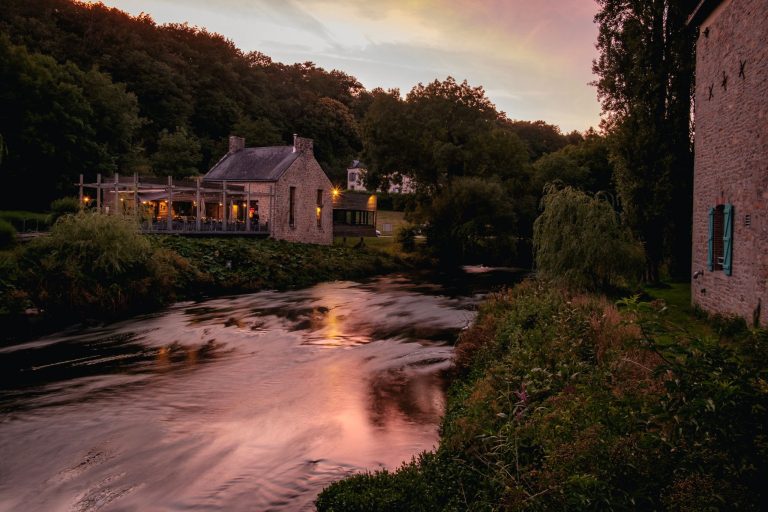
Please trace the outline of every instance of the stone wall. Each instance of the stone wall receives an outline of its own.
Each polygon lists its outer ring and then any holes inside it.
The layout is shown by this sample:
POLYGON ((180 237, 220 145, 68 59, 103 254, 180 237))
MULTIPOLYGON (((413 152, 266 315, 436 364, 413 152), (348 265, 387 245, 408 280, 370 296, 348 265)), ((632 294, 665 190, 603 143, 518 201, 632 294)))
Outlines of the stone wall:
POLYGON ((702 272, 692 283, 692 301, 708 312, 741 315, 751 324, 757 315, 763 327, 768 323, 768 296, 766 290, 768 275, 768 120, 768 0, 726 0, 700 25, 697 46, 695 109, 695 159, 692 267, 695 273, 702 272), (709 271, 707 267, 707 251, 709 208, 726 202, 734 206, 732 275, 728 276, 722 271, 709 271))
POLYGON ((329 245, 333 243, 332 204, 331 193, 332 185, 313 155, 310 146, 289 168, 278 181, 275 186, 275 201, 272 234, 274 238, 288 241, 329 245), (293 227, 289 223, 290 187, 296 187, 295 198, 295 223, 293 227), (323 190, 321 217, 321 228, 317 224, 317 190, 323 190))

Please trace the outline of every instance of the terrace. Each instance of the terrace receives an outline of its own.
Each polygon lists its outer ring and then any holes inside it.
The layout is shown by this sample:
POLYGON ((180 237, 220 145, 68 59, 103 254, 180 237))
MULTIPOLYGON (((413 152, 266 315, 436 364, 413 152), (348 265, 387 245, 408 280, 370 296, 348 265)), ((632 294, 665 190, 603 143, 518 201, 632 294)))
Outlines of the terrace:
POLYGON ((268 192, 251 190, 251 185, 233 185, 226 182, 203 182, 201 178, 191 179, 156 178, 133 176, 128 177, 117 174, 104 181, 99 174, 95 183, 84 183, 82 174, 78 183, 80 204, 85 208, 94 208, 99 212, 136 216, 139 220, 142 231, 146 233, 170 233, 210 235, 271 235, 270 222, 259 220, 273 218, 270 211, 274 204, 274 188, 270 187, 268 192))

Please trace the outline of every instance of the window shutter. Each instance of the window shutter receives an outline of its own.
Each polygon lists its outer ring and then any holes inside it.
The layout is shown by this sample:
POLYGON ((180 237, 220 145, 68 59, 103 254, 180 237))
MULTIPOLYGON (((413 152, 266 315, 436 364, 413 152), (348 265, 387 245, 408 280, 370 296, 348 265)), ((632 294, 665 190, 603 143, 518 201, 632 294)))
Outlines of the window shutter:
POLYGON ((723 260, 723 269, 725 274, 730 276, 732 273, 732 239, 733 215, 734 209, 732 204, 725 204, 724 209, 723 245, 724 249, 723 260))
POLYGON ((708 238, 707 261, 707 267, 709 271, 713 271, 714 269, 713 240, 714 236, 714 220, 715 208, 709 208, 709 219, 708 238))

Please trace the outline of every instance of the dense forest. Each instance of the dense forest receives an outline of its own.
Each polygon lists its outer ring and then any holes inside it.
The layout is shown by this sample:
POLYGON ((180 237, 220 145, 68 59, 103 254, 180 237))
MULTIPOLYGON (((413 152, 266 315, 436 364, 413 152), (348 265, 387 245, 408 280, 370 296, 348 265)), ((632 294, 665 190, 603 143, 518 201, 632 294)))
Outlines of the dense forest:
POLYGON ((205 172, 226 150, 227 135, 237 133, 253 146, 287 143, 294 132, 315 139, 316 156, 333 181, 342 182, 347 162, 362 156, 371 162, 373 179, 395 170, 416 173, 426 186, 442 186, 452 176, 520 173, 516 181, 527 181, 531 162, 582 138, 578 134, 562 135, 557 127, 543 122, 512 121, 496 110, 481 89, 449 79, 415 87, 404 99, 398 91, 366 90, 356 78, 338 70, 327 71, 309 62, 288 65, 275 62, 260 52, 244 53, 223 36, 183 24, 158 25, 148 16, 134 17, 100 4, 81 4, 66 0, 9 0, 0 14, 0 128, 7 150, 1 167, 5 184, 2 200, 5 207, 45 207, 52 198, 64 194, 79 173, 140 172, 179 176, 205 172))
POLYGON ((72 194, 79 173, 92 180, 97 173, 150 174, 179 177, 205 173, 226 151, 229 134, 244 136, 249 146, 289 144, 294 133, 314 139, 317 159, 334 183, 344 184, 346 164, 359 157, 368 165, 368 187, 375 188, 395 172, 415 177, 418 189, 408 216, 415 224, 427 226, 430 246, 447 259, 499 261, 530 254, 530 242, 545 183, 570 186, 609 200, 646 251, 646 279, 656 281, 662 266, 681 276, 687 273, 690 233, 692 39, 682 23, 684 9, 670 2, 642 9, 609 0, 601 0, 598 47, 602 55, 594 63, 597 91, 603 104, 604 120, 601 130, 563 134, 557 126, 541 121, 512 120, 489 100, 483 88, 449 77, 414 86, 410 91, 367 89, 353 76, 338 70, 327 71, 310 62, 284 65, 257 51, 245 53, 224 37, 186 24, 157 25, 147 14, 135 17, 101 4, 85 4, 68 0, 6 0, 0 17, 0 203, 6 209, 45 210, 53 199, 72 194), (622 18, 622 10, 640 9, 634 16, 622 18))

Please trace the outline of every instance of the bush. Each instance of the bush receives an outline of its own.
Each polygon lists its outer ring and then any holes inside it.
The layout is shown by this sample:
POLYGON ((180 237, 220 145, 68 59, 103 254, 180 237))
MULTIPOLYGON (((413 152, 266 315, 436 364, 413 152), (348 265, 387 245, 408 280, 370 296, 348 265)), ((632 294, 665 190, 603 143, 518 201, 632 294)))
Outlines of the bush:
MULTIPOLYGON (((136 221, 119 216, 93 213, 63 216, 53 227, 49 236, 37 238, 30 243, 22 257, 26 270, 25 283, 35 303, 53 315, 71 314, 76 317, 117 314, 133 309, 143 309, 163 302, 174 295, 168 278, 173 272, 172 265, 155 263, 155 252, 145 237, 139 234, 136 221)), ((166 258, 165 263, 173 261, 166 258)))
POLYGON ((65 215, 78 213, 80 210, 80 203, 77 197, 64 197, 53 201, 50 206, 51 212, 47 220, 48 224, 52 226, 59 218, 65 215))
POLYGON ((414 252, 416 249, 416 235, 417 227, 408 225, 410 226, 401 226, 396 233, 396 241, 401 247, 404 252, 414 252))
POLYGON ((543 197, 544 210, 534 223, 534 254, 537 271, 543 277, 577 289, 593 290, 635 286, 639 281, 643 270, 644 256, 642 247, 631 235, 628 229, 620 224, 611 205, 570 187, 555 191, 551 190, 543 197))
POLYGON ((0 219, 0 250, 7 249, 14 246, 16 242, 16 238, 17 234, 16 230, 13 225, 8 222, 4 220, 0 219))

